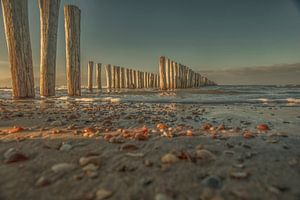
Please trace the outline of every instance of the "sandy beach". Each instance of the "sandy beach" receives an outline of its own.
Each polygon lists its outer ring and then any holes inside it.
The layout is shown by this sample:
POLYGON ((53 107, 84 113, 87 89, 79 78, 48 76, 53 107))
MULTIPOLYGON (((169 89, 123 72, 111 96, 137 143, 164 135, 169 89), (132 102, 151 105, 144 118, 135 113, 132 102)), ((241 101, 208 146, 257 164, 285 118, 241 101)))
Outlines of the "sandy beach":
POLYGON ((58 98, 51 99, 27 100, 16 100, 4 99, 0 100, 0 156, 1 160, 0 171, 0 199, 152 199, 159 200, 174 199, 201 200, 212 199, 216 200, 229 199, 287 199, 296 200, 300 198, 300 139, 299 135, 300 111, 299 106, 263 104, 219 104, 145 103, 123 102, 113 98, 95 101, 58 98))

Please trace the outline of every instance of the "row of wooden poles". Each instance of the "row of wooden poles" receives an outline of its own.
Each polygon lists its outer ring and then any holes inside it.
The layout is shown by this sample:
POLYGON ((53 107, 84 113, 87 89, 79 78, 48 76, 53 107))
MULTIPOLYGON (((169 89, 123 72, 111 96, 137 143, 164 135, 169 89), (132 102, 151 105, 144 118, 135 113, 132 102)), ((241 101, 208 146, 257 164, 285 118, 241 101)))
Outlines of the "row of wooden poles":
MULTIPOLYGON (((32 54, 30 36, 28 13, 28 0, 1 0, 2 4, 3 16, 6 38, 11 69, 13 94, 13 98, 31 98, 35 96, 32 54)), ((159 75, 121 67, 108 65, 105 66, 107 87, 108 89, 123 88, 159 88, 163 90, 169 89, 198 87, 202 85, 214 85, 215 83, 186 67, 161 56, 159 67, 159 75)), ((58 22, 59 16, 60 0, 39 0, 40 18, 40 95, 46 97, 55 96, 56 66, 57 38, 58 22)), ((64 5, 64 21, 65 29, 66 51, 67 92, 69 96, 81 96, 80 47, 81 19, 81 10, 77 7, 73 5, 64 5)), ((93 89, 92 62, 88 64, 89 79, 88 88, 93 89)), ((101 87, 101 64, 97 64, 97 83, 99 90, 101 87)))
MULTIPOLYGON (((13 94, 13 98, 31 98, 35 96, 34 78, 32 54, 30 35, 28 13, 28 0, 1 0, 2 6, 4 25, 11 69, 13 94)), ((40 12, 40 86, 40 96, 55 96, 56 67, 57 37, 60 2, 60 0, 38 0, 40 12)), ((80 58, 80 54, 81 10, 77 7, 73 5, 64 5, 64 18, 66 46, 66 66, 68 95, 73 96, 81 95, 80 58)))
POLYGON ((206 77, 194 71, 190 68, 184 65, 171 60, 170 59, 165 57, 166 56, 161 56, 159 60, 159 74, 160 82, 159 86, 161 90, 166 90, 182 88, 198 88, 204 86, 209 86, 216 85, 216 83, 210 80, 206 77))
MULTIPOLYGON (((110 64, 106 64, 108 65, 105 65, 105 71, 106 83, 107 89, 123 89, 152 88, 157 88, 159 84, 158 83, 158 75, 154 74, 155 73, 144 72, 118 66, 111 66, 110 64)), ((88 66, 88 89, 91 90, 95 87, 93 85, 94 75, 94 63, 93 61, 89 61, 88 66)), ((97 88, 102 90, 101 75, 102 64, 97 62, 96 66, 96 80, 97 88)))

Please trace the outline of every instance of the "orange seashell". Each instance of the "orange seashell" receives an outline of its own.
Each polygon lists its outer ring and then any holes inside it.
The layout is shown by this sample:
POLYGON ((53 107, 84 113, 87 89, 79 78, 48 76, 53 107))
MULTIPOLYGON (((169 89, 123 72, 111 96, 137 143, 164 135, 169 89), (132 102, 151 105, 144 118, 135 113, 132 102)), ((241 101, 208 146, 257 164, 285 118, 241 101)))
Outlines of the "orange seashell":
POLYGON ((257 125, 256 129, 260 130, 261 131, 266 131, 270 130, 270 129, 267 124, 260 124, 258 125, 257 125))
POLYGON ((157 123, 157 127, 156 125, 157 129, 163 129, 163 130, 168 128, 167 125, 160 123, 158 125, 157 123))
POLYGON ((187 130, 186 135, 187 136, 193 136, 193 132, 191 130, 187 130))
POLYGON ((245 137, 243 138, 249 139, 255 137, 255 135, 249 131, 248 130, 244 131, 243 135, 245 137))
POLYGON ((24 128, 15 126, 15 127, 9 130, 8 131, 9 134, 11 134, 23 131, 24 130, 26 130, 24 128))
POLYGON ((104 137, 104 138, 106 141, 110 140, 113 136, 109 134, 106 134, 104 137))
POLYGON ((95 133, 96 131, 94 128, 88 127, 84 129, 84 132, 87 133, 95 133))
POLYGON ((204 123, 202 126, 202 129, 205 130, 210 130, 213 126, 212 125, 208 123, 204 123))
POLYGON ((143 127, 142 130, 143 133, 146 134, 148 133, 148 128, 147 127, 143 127))

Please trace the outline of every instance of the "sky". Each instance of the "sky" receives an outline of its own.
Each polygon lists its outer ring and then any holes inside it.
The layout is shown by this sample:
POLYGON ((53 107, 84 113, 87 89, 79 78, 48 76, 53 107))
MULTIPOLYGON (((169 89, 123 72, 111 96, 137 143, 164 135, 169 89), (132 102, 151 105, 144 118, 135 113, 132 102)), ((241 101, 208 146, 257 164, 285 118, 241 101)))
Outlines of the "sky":
MULTIPOLYGON (((63 12, 63 5, 68 4, 74 4, 80 8, 82 13, 81 24, 81 54, 82 82, 86 85, 87 64, 89 60, 99 63, 115 65, 152 72, 158 72, 158 57, 164 55, 208 76, 219 84, 300 84, 300 79, 294 76, 300 73, 300 10, 296 0, 167 0, 62 0, 60 9, 58 39, 57 60, 57 84, 65 84, 65 42, 63 12), (260 75, 262 67, 265 73, 271 73, 272 77, 260 75), (250 67, 252 73, 247 73, 250 67), (232 74, 229 79, 228 72, 232 74)), ((39 75, 39 15, 38 0, 28 0, 31 37, 35 74, 37 80, 39 75)), ((0 86, 10 85, 10 72, 3 23, 2 11, 0 11, 0 86)))

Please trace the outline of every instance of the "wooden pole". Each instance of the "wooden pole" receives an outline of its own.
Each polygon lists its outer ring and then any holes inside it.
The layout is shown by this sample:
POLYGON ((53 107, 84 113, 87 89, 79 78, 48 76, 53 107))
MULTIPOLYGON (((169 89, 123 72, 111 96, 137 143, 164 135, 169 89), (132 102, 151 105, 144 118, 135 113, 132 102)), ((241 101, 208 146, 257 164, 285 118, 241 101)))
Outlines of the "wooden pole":
POLYGON ((171 63, 170 65, 170 59, 167 58, 166 61, 166 77, 167 89, 170 89, 170 67, 171 63))
POLYGON ((183 65, 179 64, 179 88, 182 88, 183 84, 182 81, 183 83, 183 71, 182 66, 183 65))
POLYGON ((140 75, 139 71, 136 71, 136 77, 137 81, 136 84, 136 88, 140 88, 140 75))
POLYGON ((144 88, 147 88, 147 72, 144 72, 144 88))
POLYGON ((125 88, 125 70, 122 66, 120 69, 120 88, 125 88))
POLYGON ((144 72, 141 72, 140 76, 141 80, 141 88, 144 88, 144 72))
POLYGON ((111 70, 111 87, 114 88, 115 88, 115 66, 113 66, 111 70))
POLYGON ((107 89, 110 90, 112 86, 111 73, 111 66, 112 65, 108 64, 105 66, 106 74, 106 81, 107 89))
POLYGON ((75 6, 71 5, 65 5, 64 9, 65 21, 66 48, 66 61, 67 75, 67 79, 68 95, 71 96, 80 96, 81 94, 81 88, 80 65, 80 24, 81 12, 79 8, 75 6))
POLYGON ((50 96, 55 96, 56 67, 56 62, 57 40, 58 20, 59 14, 60 0, 39 0, 40 18, 40 95, 45 97, 50 96))
POLYGON ((101 75, 102 73, 101 72, 102 64, 101 63, 97 63, 96 68, 96 77, 97 83, 97 87, 100 91, 102 88, 101 75))
POLYGON ((133 82, 133 79, 132 72, 133 74, 132 69, 130 69, 129 72, 129 87, 131 90, 133 82))
POLYGON ((136 70, 133 70, 133 88, 136 88, 137 84, 137 81, 136 70))
POLYGON ((166 58, 163 56, 161 56, 159 60, 159 68, 160 84, 160 90, 166 90, 166 58))
POLYGON ((94 65, 93 61, 89 61, 88 64, 88 88, 91 92, 93 89, 93 65, 94 65))
POLYGON ((32 98, 35 96, 34 85, 34 79, 33 66, 31 45, 29 28, 28 13, 28 0, 2 0, 2 8, 4 24, 7 45, 8 49, 8 53, 11 67, 12 82, 13 94, 13 98, 32 98))
POLYGON ((170 88, 173 89, 174 89, 174 82, 175 82, 174 78, 174 74, 175 68, 174 70, 175 66, 175 62, 173 61, 171 62, 170 71, 170 88))
POLYGON ((116 71, 117 69, 116 74, 116 82, 117 80, 116 84, 118 89, 120 89, 120 84, 121 86, 120 82, 121 84, 120 75, 120 66, 117 66, 116 71))
POLYGON ((125 87, 126 89, 129 88, 129 69, 125 68, 125 73, 124 71, 125 75, 125 87))
POLYGON ((176 61, 174 64, 174 88, 177 89, 178 87, 179 82, 178 79, 178 65, 176 61))

